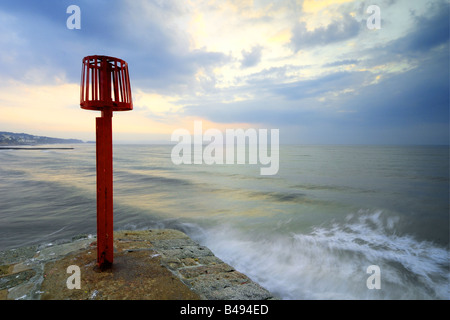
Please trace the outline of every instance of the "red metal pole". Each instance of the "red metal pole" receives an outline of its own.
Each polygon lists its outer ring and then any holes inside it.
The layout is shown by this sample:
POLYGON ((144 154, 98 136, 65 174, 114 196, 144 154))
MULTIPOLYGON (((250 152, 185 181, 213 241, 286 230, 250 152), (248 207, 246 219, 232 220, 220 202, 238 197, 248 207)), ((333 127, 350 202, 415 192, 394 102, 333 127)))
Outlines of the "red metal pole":
POLYGON ((113 262, 113 184, 112 145, 112 110, 108 108, 102 112, 102 116, 96 118, 96 146, 97 168, 97 261, 100 269, 105 269, 110 267, 113 262))
POLYGON ((113 111, 125 111, 133 109, 127 64, 123 60, 111 57, 94 55, 83 58, 83 65, 80 92, 80 107, 89 110, 101 110, 101 117, 96 117, 96 150, 97 172, 97 263, 101 270, 111 267, 113 262, 113 171, 112 121, 113 111))

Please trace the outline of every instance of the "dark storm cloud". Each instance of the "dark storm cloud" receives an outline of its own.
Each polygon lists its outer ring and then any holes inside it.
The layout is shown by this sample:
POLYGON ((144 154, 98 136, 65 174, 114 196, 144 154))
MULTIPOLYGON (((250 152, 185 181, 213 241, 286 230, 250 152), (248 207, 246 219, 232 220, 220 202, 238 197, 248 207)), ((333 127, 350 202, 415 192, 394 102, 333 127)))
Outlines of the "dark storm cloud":
POLYGON ((434 14, 430 16, 417 16, 413 15, 414 21, 414 27, 412 31, 406 35, 389 43, 386 49, 394 53, 409 55, 419 52, 420 53, 424 53, 433 48, 449 42, 449 4, 444 2, 440 2, 430 5, 430 11, 434 14))

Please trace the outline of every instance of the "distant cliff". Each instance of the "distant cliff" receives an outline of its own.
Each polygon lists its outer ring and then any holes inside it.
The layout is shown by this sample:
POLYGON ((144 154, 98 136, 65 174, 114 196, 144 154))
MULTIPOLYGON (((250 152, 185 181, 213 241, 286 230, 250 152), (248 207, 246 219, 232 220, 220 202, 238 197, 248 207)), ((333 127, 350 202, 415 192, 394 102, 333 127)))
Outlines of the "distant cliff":
POLYGON ((83 140, 73 139, 64 139, 41 136, 38 136, 22 133, 0 132, 0 146, 8 146, 27 145, 31 145, 54 144, 66 144, 83 143, 83 140))

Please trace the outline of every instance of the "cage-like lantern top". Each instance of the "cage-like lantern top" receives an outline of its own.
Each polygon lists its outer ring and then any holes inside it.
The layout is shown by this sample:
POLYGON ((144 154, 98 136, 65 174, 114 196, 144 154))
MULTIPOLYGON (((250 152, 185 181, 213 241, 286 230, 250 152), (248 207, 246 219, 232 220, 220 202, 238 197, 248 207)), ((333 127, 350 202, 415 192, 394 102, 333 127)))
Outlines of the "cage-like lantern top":
POLYGON ((128 65, 125 61, 117 58, 106 56, 95 55, 83 57, 83 64, 80 95, 80 104, 81 108, 89 110, 103 110, 110 108, 114 111, 125 111, 133 109, 131 87, 129 78, 128 65))

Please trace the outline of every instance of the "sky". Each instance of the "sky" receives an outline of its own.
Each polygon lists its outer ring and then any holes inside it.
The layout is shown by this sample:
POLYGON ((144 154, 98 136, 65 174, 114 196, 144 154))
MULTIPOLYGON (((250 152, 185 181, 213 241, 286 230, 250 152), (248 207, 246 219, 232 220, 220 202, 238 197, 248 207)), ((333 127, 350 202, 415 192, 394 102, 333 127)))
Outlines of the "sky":
POLYGON ((229 1, 115 0, 82 1, 70 0, 1 0, 0 6, 0 130, 64 138, 95 140, 95 118, 101 113, 80 109, 79 101, 82 57, 90 55, 107 55, 123 59, 129 64, 134 110, 113 113, 114 142, 154 142, 169 141, 175 129, 183 128, 193 132, 194 121, 203 121, 203 130, 214 128, 221 130, 241 128, 279 129, 280 144, 449 144, 449 1, 373 0, 354 1, 350 0, 229 1), (66 10, 71 4, 80 7, 80 29, 69 29, 66 21, 74 16, 66 10), (380 28, 368 28, 368 22, 375 22, 374 11, 366 11, 371 4, 379 7, 380 28))

